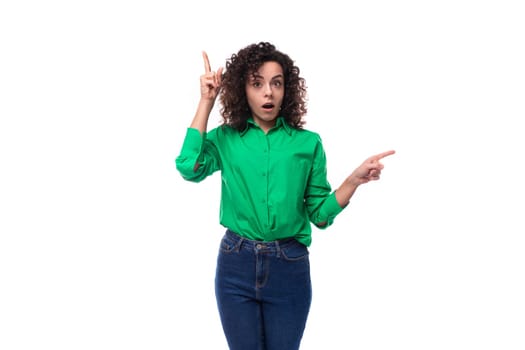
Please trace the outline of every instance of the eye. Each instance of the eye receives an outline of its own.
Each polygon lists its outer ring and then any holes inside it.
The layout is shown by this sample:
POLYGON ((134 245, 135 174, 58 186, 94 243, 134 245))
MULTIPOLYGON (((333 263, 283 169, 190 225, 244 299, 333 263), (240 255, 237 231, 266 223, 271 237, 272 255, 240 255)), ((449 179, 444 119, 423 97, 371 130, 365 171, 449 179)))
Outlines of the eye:
POLYGON ((263 85, 258 81, 256 81, 252 83, 253 88, 254 87, 259 87, 263 85))
POLYGON ((279 87, 283 86, 282 85, 282 82, 278 80, 277 80, 273 82, 274 86, 279 87))

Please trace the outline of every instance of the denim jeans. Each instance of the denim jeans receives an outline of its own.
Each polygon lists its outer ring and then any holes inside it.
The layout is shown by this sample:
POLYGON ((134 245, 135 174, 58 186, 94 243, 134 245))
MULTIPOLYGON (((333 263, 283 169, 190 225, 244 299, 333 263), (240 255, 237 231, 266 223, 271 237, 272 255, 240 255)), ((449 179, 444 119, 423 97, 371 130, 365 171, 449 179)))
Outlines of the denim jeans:
POLYGON ((223 328, 230 350, 291 350, 298 349, 303 335, 311 303, 311 285, 309 260, 307 247, 292 238, 284 240, 269 242, 248 240, 227 229, 221 241, 218 257, 215 284, 215 290, 219 312, 223 328))

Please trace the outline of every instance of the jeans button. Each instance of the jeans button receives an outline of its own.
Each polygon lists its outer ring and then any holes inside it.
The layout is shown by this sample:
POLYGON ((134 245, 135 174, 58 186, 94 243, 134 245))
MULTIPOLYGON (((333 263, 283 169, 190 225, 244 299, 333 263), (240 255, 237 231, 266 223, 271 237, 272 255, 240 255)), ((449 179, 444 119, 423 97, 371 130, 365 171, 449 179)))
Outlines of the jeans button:
POLYGON ((256 249, 260 250, 261 248, 262 250, 262 245, 261 244, 257 244, 256 247, 256 249))

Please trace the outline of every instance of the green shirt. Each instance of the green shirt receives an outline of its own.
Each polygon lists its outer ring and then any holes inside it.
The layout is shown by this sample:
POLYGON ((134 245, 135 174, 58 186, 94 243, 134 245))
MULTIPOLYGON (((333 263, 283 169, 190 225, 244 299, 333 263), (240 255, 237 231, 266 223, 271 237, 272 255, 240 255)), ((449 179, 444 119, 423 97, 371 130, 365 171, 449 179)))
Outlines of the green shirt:
POLYGON ((308 247, 311 243, 311 222, 320 228, 325 228, 332 224, 335 217, 343 210, 339 205, 327 179, 326 162, 325 154, 319 134, 306 130, 300 130, 290 127, 282 118, 278 118, 275 126, 266 134, 250 119, 246 130, 239 131, 229 126, 220 126, 202 135, 197 129, 188 128, 180 154, 176 159, 176 166, 183 178, 189 181, 199 182, 220 169, 222 182, 220 213, 220 224, 248 239, 267 241, 293 237, 308 247))

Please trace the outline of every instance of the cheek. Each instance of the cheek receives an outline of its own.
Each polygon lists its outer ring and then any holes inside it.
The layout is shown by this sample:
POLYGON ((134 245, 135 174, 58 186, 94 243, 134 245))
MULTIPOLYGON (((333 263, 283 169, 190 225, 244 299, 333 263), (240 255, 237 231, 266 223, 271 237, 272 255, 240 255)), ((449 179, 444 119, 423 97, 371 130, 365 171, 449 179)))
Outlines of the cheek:
POLYGON ((248 94, 246 95, 247 99, 247 102, 251 109, 254 105, 256 105, 256 101, 254 97, 252 95, 248 94))
POLYGON ((274 95, 274 96, 280 105, 281 103, 282 105, 284 98, 284 91, 279 91, 278 93, 274 95))

